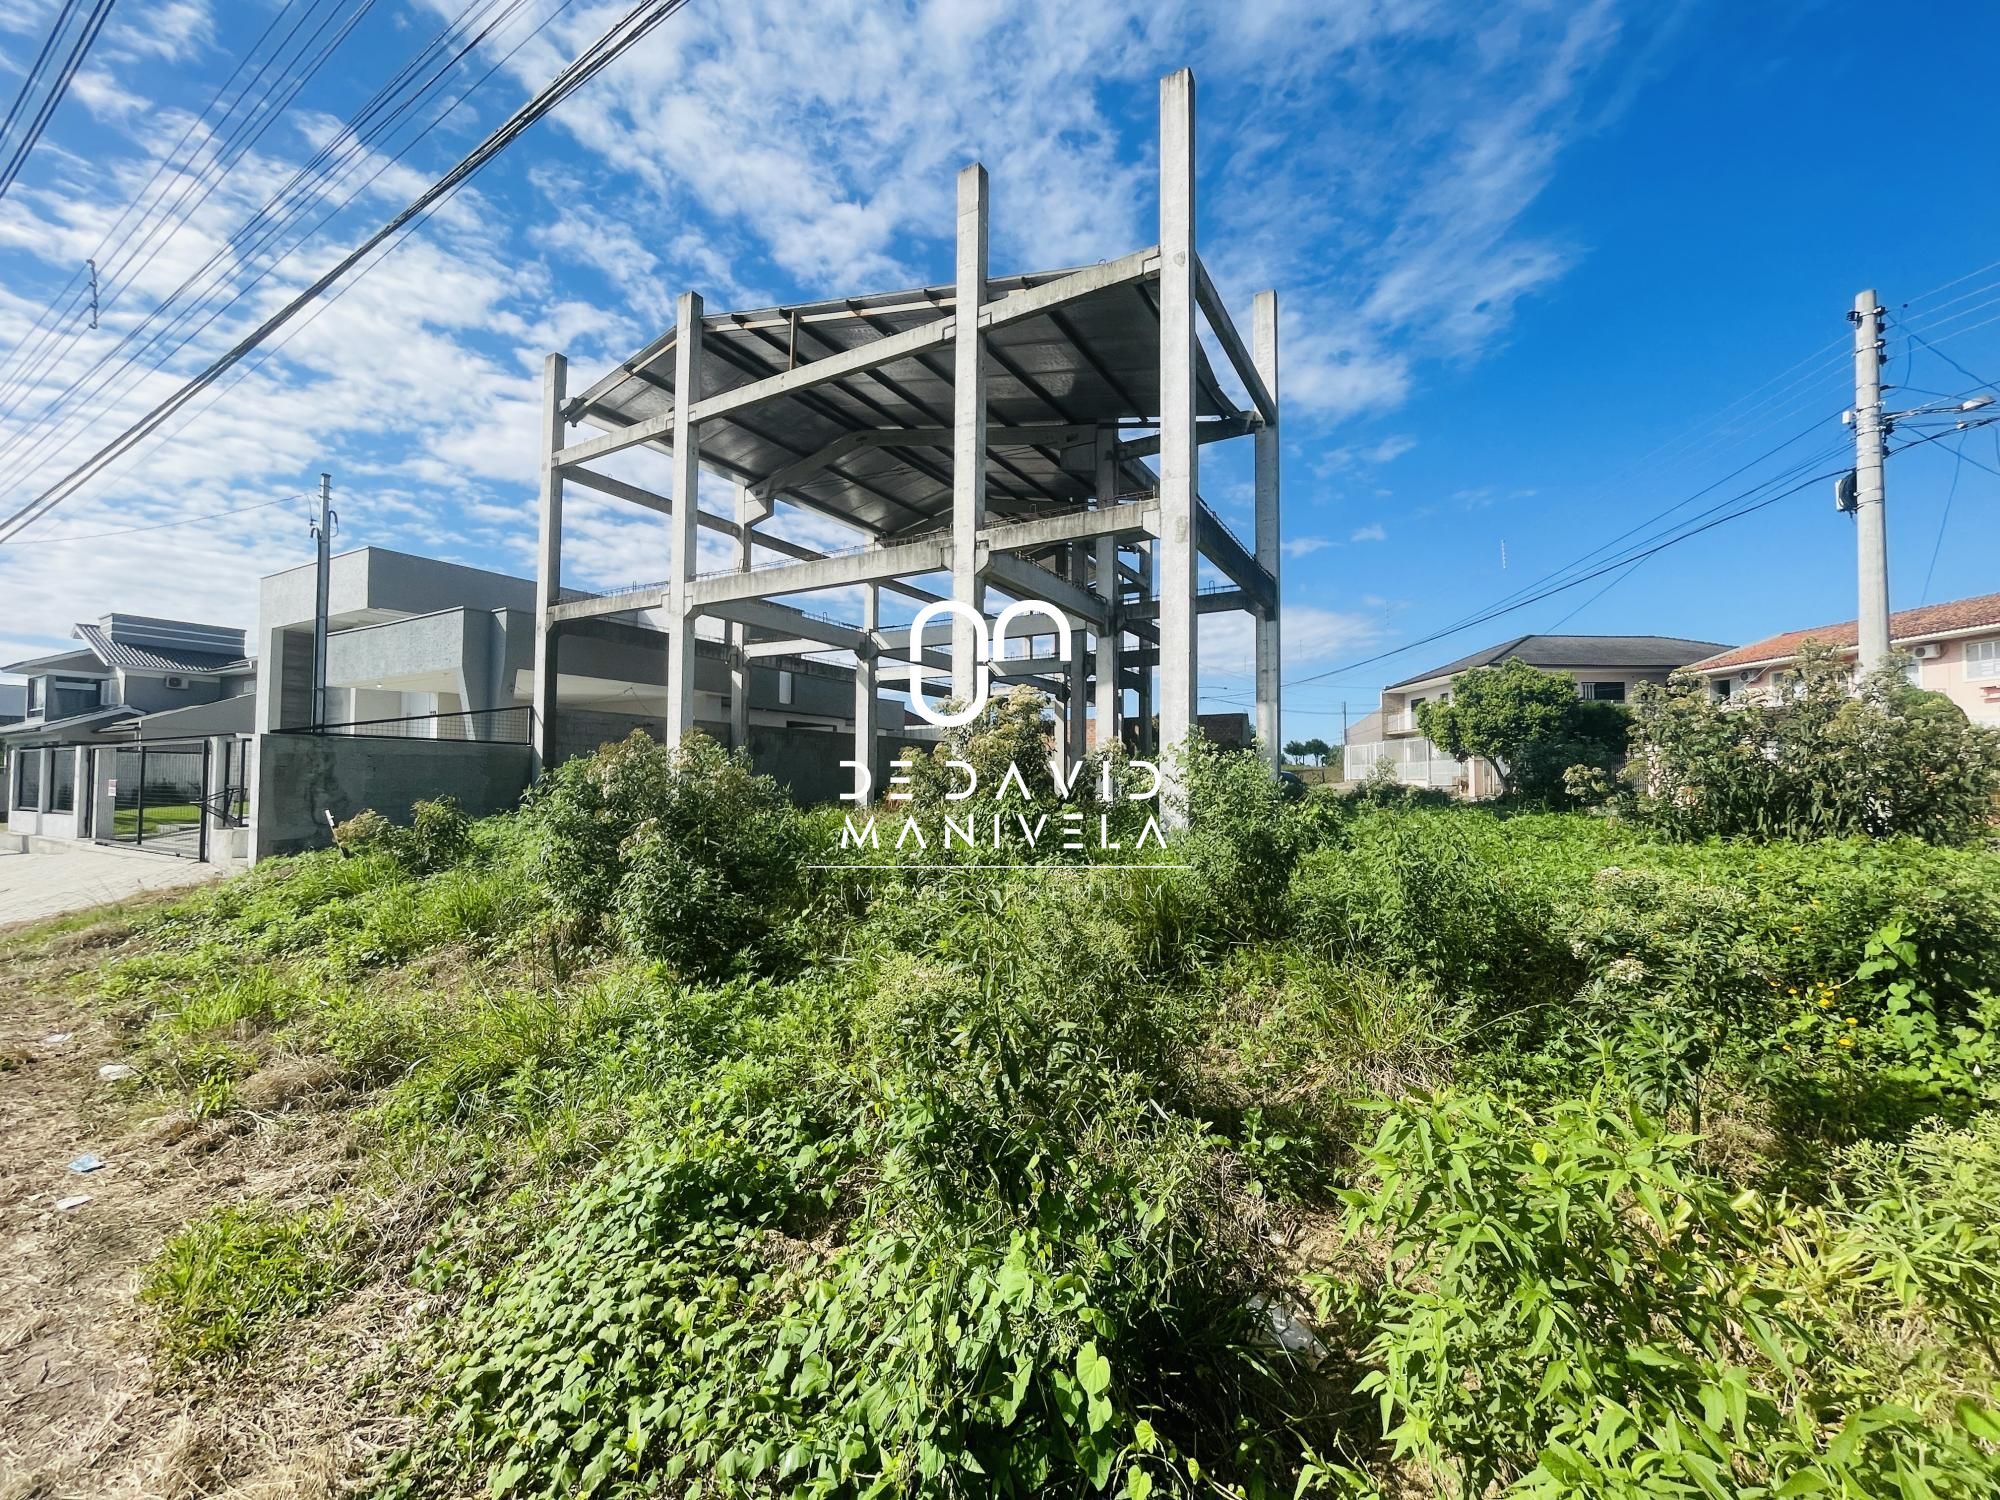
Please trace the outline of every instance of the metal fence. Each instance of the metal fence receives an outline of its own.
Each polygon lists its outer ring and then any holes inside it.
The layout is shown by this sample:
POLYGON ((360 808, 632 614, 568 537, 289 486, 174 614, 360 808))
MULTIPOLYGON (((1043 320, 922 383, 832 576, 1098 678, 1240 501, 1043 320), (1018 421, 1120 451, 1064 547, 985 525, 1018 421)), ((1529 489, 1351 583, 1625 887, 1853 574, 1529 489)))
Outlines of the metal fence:
POLYGON ((505 744, 529 744, 533 740, 534 711, 523 706, 285 728, 277 732, 290 734, 368 738, 429 740, 505 744))

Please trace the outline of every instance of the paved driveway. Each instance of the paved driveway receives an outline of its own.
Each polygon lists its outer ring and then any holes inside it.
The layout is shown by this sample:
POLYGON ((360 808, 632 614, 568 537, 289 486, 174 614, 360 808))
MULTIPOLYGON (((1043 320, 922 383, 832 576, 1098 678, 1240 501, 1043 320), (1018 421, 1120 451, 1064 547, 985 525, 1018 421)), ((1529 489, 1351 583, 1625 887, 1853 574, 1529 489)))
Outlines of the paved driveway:
POLYGON ((126 899, 146 891, 186 885, 218 877, 224 871, 216 865, 161 855, 88 846, 59 852, 0 852, 0 928, 126 899))

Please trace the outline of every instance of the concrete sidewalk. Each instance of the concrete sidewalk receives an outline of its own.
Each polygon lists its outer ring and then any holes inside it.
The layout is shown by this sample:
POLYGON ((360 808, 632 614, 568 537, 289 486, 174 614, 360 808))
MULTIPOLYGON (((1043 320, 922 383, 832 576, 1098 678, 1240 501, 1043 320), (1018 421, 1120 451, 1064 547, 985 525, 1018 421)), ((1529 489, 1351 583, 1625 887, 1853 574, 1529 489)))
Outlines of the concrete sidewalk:
POLYGON ((54 852, 0 852, 0 929, 97 905, 125 900, 144 892, 194 884, 227 874, 227 867, 168 856, 92 846, 54 852))

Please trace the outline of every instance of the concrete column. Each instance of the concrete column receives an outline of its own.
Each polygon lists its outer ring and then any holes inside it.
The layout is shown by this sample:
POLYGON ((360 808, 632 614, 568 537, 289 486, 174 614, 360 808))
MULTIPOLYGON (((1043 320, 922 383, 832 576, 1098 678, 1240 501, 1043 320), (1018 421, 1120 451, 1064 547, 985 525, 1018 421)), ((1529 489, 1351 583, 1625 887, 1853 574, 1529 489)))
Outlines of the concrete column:
MULTIPOLYGON (((731 699, 730 729, 732 749, 748 749, 751 669, 744 652, 749 631, 743 623, 731 621, 728 627, 728 640, 731 699)), ((753 528, 756 523, 768 517, 772 508, 768 502, 761 504, 752 498, 747 486, 738 483, 735 490, 734 518, 739 529, 737 565, 741 573, 752 569, 754 545, 753 528)))
MULTIPOLYGON (((1098 744, 1107 749, 1119 742, 1118 710, 1122 702, 1118 654, 1120 632, 1116 609, 1121 596, 1117 568, 1118 549, 1115 537, 1099 537, 1094 544, 1094 592, 1107 603, 1108 624, 1095 636, 1095 710, 1098 744)), ((1114 429, 1099 429, 1096 446, 1095 497, 1100 509, 1113 503, 1116 492, 1116 465, 1111 452, 1116 436, 1114 429)))
POLYGON ((697 569, 697 521, 699 505, 699 439, 690 409, 700 397, 703 302, 699 294, 687 292, 679 298, 676 321, 673 444, 672 528, 674 537, 669 588, 669 625, 666 745, 677 748, 694 724, 695 686, 695 619, 690 607, 691 584, 697 569))
MULTIPOLYGON (((878 728, 877 661, 873 645, 867 645, 856 653, 853 758, 863 770, 856 775, 856 788, 863 791, 859 805, 871 805, 876 799, 877 790, 874 785, 878 728)), ((862 632, 871 634, 879 626, 879 587, 869 583, 862 590, 862 632)))
MULTIPOLYGON (((955 327, 954 334, 954 398, 952 598, 984 613, 984 587, 979 575, 978 534, 986 523, 986 369, 977 314, 987 299, 988 183, 984 167, 976 163, 961 170, 957 182, 955 327)), ((977 635, 970 622, 953 617, 953 696, 969 705, 976 693, 977 635)))
MULTIPOLYGON (((1088 713, 1090 705, 1089 679, 1091 666, 1086 625, 1073 617, 1067 635, 1070 658, 1065 671, 1067 694, 1065 706, 1065 776, 1071 774, 1074 767, 1088 755, 1088 713)), ((1087 587, 1090 561, 1088 545, 1073 541, 1067 549, 1069 581, 1081 589, 1087 587)))
MULTIPOLYGON (((1140 754, 1148 756, 1156 754, 1159 748, 1159 737, 1154 720, 1156 703, 1155 684, 1155 668, 1149 664, 1140 668, 1137 696, 1138 742, 1140 754)), ((1156 602, 1158 595, 1158 572, 1156 564, 1156 543, 1141 543, 1139 562, 1144 579, 1142 599, 1156 602)))
MULTIPOLYGON (((1277 604, 1255 617, 1256 729, 1263 756, 1275 775, 1281 767, 1281 621, 1277 604)), ((1258 561, 1276 581, 1280 573, 1280 427, 1275 419, 1258 428, 1254 440, 1255 546, 1258 561)), ((1265 291, 1256 296, 1253 315, 1253 359, 1274 404, 1280 402, 1277 342, 1277 300, 1275 291, 1265 291)))
POLYGON ((562 533, 563 475, 554 455, 562 448, 566 425, 562 410, 566 397, 567 360, 561 353, 550 353, 545 362, 538 534, 537 605, 532 698, 534 767, 538 773, 547 766, 555 743, 559 669, 556 631, 550 620, 550 611, 560 602, 562 533))
POLYGON ((1169 753, 1179 749, 1198 722, 1197 539, 1198 449, 1196 439, 1196 284, 1194 146, 1194 78, 1185 68, 1162 80, 1160 99, 1160 370, 1159 537, 1156 549, 1160 647, 1158 712, 1161 748, 1169 753))

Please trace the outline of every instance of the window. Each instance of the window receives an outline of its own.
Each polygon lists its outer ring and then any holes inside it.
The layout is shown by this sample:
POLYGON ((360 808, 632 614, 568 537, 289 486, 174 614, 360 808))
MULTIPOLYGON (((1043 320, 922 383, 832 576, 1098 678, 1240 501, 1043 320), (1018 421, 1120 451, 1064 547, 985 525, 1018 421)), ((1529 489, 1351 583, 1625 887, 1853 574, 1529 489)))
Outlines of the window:
POLYGON ((795 701, 795 685, 794 674, 787 670, 779 670, 778 675, 778 700, 781 705, 791 706, 795 701))
POLYGON ((38 811, 40 806, 41 767, 46 751, 25 749, 15 753, 16 766, 14 807, 24 811, 38 811))
POLYGON ((28 679, 26 697, 26 717, 31 719, 42 715, 45 687, 45 679, 37 677, 28 679))
POLYGON ((1965 677, 1970 680, 2000 677, 2000 637, 1968 642, 1965 647, 1965 677))
POLYGON ((1588 701, 1598 701, 1620 703, 1626 701, 1626 684, 1621 681, 1579 682, 1579 696, 1588 701))
POLYGON ((1734 691, 1735 683, 1732 678, 1726 676, 1712 679, 1710 684, 1714 701, 1725 702, 1731 699, 1734 691))
POLYGON ((69 749, 58 749, 51 752, 49 811, 53 813, 71 813, 74 809, 76 751, 69 749))

